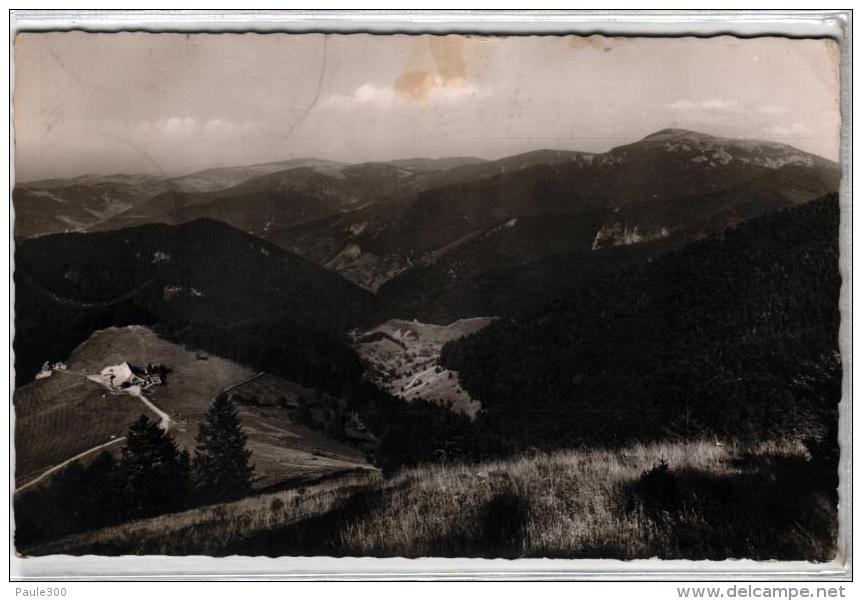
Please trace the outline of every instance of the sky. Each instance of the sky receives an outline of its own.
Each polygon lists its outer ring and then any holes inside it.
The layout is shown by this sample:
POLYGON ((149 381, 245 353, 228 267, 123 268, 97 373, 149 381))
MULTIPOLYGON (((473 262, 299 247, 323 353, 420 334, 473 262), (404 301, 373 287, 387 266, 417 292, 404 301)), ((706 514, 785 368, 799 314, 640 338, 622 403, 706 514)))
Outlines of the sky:
POLYGON ((414 157, 470 156, 496 158, 540 148, 603 151, 673 126, 722 136, 777 140, 836 161, 838 156, 840 123, 837 43, 829 40, 706 38, 623 38, 564 36, 461 36, 338 34, 193 34, 52 32, 18 34, 15 43, 14 116, 16 177, 20 181, 87 174, 142 173, 171 176, 208 168, 308 157, 357 162, 414 157))

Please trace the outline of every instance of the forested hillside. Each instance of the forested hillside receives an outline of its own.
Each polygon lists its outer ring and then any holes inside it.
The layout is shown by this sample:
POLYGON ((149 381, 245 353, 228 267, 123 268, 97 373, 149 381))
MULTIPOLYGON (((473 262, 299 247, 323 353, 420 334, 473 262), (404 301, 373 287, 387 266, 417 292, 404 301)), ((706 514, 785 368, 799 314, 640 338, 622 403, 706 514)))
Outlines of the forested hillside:
POLYGON ((697 434, 739 438, 779 436, 822 437, 837 416, 842 371, 838 350, 840 275, 838 241, 839 209, 837 195, 832 194, 798 207, 765 216, 642 265, 626 269, 586 286, 573 296, 520 320, 501 320, 478 333, 444 347, 442 364, 458 371, 465 389, 483 404, 482 423, 521 445, 556 446, 586 443, 610 444, 697 434))
POLYGON ((375 297, 339 276, 264 241, 216 221, 200 220, 179 226, 149 225, 103 233, 53 235, 19 242, 16 248, 16 338, 16 374, 20 385, 32 378, 44 360, 61 361, 96 328, 133 324, 156 326, 162 335, 283 376, 311 386, 322 386, 335 391, 361 374, 356 355, 347 347, 345 331, 378 310, 375 297))

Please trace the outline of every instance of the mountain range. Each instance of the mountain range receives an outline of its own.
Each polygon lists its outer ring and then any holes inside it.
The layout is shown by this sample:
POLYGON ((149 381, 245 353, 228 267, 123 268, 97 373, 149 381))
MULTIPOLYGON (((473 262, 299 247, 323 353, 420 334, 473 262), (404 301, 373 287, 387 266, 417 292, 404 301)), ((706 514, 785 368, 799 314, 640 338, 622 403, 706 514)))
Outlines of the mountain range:
MULTIPOLYGON (((429 269, 426 279, 439 279, 441 271, 452 275, 449 287, 476 288, 473 278, 493 244, 486 235, 517 218, 553 219, 555 214, 582 224, 576 233, 564 228, 538 236, 516 226, 511 235, 532 237, 523 243, 532 249, 526 256, 497 253, 498 269, 516 268, 531 260, 588 247, 593 250, 666 238, 689 242, 766 212, 794 205, 837 189, 840 174, 836 164, 780 143, 719 138, 685 130, 667 129, 601 154, 543 150, 492 161, 463 157, 447 159, 412 159, 350 165, 314 159, 299 159, 253 166, 211 169, 178 178, 160 180, 145 176, 99 176, 26 184, 15 189, 16 236, 27 237, 69 230, 84 231, 109 230, 149 223, 180 224, 200 218, 217 219, 305 257, 374 292, 403 273, 429 269), (478 266, 453 258, 455 253, 480 257, 478 266)), ((416 308, 416 297, 398 301, 416 308)))
MULTIPOLYGON (((685 130, 667 129, 603 153, 541 150, 492 161, 466 157, 410 159, 352 165, 316 159, 299 159, 242 167, 219 167, 172 179, 134 175, 92 176, 21 184, 15 189, 16 237, 16 382, 30 382, 44 361, 61 361, 96 329, 134 324, 150 326, 164 338, 208 351, 306 386, 341 394, 357 384, 368 367, 354 349, 350 333, 369 330, 389 320, 415 320, 443 325, 467 318, 501 318, 474 338, 492 340, 513 323, 526 324, 551 350, 566 330, 556 312, 581 297, 622 299, 657 285, 682 286, 656 265, 672 265, 679 253, 701 249, 703 263, 742 250, 726 241, 719 245, 705 243, 750 223, 784 223, 768 219, 838 190, 841 175, 837 164, 780 143, 722 138, 685 130), (549 318, 561 332, 546 331, 549 318)), ((502 393, 480 378, 465 342, 452 342, 447 357, 454 375, 463 367, 463 387, 487 409, 522 389, 513 382, 502 393)), ((499 348, 533 348, 516 335, 508 333, 499 348)), ((513 376, 522 368, 483 357, 481 361, 513 376)), ((425 364, 416 357, 392 357, 393 365, 425 364)), ((756 235, 733 237, 756 247, 756 235)), ((566 386, 581 372, 564 375, 566 386)), ((761 260, 748 250, 744 260, 761 260)), ((595 307, 597 324, 605 313, 595 307)), ((702 297, 689 301, 702 309, 702 297)), ((659 350, 643 347, 650 358, 659 350)), ((831 221, 821 229, 826 239, 831 221)))
MULTIPOLYGON (((630 541, 629 523, 645 524, 643 538, 696 531, 691 540, 715 546, 709 553, 677 543, 669 557, 778 557, 749 551, 751 527, 764 528, 764 549, 793 547, 808 531, 830 539, 837 500, 837 426, 844 365, 840 354, 839 165, 784 144, 723 138, 671 128, 602 153, 541 150, 495 160, 458 157, 347 164, 308 157, 248 166, 221 166, 178 177, 119 174, 26 182, 15 187, 14 324, 17 548, 57 551, 64 536, 105 526, 131 542, 129 514, 110 514, 118 492, 112 470, 126 453, 128 424, 143 412, 185 452, 199 448, 198 429, 216 398, 232 404, 256 470, 251 495, 228 506, 191 504, 187 513, 160 516, 194 539, 223 541, 232 552, 258 552, 287 539, 305 554, 325 530, 341 541, 359 515, 378 515, 395 498, 415 530, 416 506, 439 508, 442 493, 465 525, 482 524, 482 546, 525 528, 552 500, 562 516, 594 515, 585 556, 605 554, 601 536, 630 541), (270 489, 293 488, 251 518, 246 509, 270 489), (570 498, 533 494, 545 486, 572 491, 587 510, 572 512, 570 498), (306 489, 323 490, 306 515, 290 514, 306 489), (247 519, 260 522, 262 547, 236 545, 251 527, 247 519), (471 494, 455 498, 435 483, 444 472, 471 494), (103 374, 122 366, 140 376, 117 386, 103 374), (579 475, 548 461, 562 450, 579 475), (351 482, 356 477, 380 483, 364 493, 351 482), (189 529, 188 514, 208 521, 205 530, 189 529), (607 481, 608 470, 629 473, 626 479, 607 481), (272 528, 290 517, 300 529, 272 528)), ((460 529, 432 535, 459 557, 460 529)), ((391 540, 391 520, 384 520, 379 540, 391 540)), ((539 546, 538 556, 571 556, 539 546)), ((559 531, 556 516, 539 537, 559 531)), ((834 556, 826 546, 808 559, 834 556)), ((641 548, 622 556, 650 556, 641 548)))

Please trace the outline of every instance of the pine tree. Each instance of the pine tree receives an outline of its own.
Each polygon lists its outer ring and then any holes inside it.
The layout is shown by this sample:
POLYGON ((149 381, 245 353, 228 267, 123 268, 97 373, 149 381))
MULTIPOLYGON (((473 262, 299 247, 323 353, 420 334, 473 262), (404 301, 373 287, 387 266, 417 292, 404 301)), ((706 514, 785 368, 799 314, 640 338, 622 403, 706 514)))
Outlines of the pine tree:
POLYGON ((188 504, 190 485, 190 464, 188 452, 180 451, 171 436, 160 428, 157 424, 142 415, 130 426, 120 463, 120 471, 124 504, 131 517, 151 516, 179 509, 188 504))
POLYGON ((202 500, 208 502, 223 501, 242 497, 250 491, 254 466, 249 463, 251 452, 246 448, 247 438, 241 428, 239 416, 232 402, 225 395, 220 395, 213 402, 206 415, 205 421, 199 425, 196 452, 194 460, 194 479, 196 491, 202 500))

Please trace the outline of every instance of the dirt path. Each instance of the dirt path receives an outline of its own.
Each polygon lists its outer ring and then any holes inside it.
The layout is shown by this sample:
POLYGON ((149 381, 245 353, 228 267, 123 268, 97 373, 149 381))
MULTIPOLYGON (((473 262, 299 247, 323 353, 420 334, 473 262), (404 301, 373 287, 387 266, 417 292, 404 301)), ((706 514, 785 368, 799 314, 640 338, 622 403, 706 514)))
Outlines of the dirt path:
MULTIPOLYGON (((34 479, 14 489, 16 494, 36 484, 75 461, 125 440, 124 436, 93 447, 51 467, 34 479)), ((171 417, 146 397, 139 386, 133 386, 125 390, 126 393, 137 398, 160 418, 159 426, 163 431, 168 432, 172 422, 171 417)), ((99 378, 81 371, 71 370, 64 370, 68 373, 74 374, 88 379, 104 386, 114 393, 118 392, 105 385, 103 381, 99 378)), ((226 387, 220 392, 223 393, 261 377, 265 372, 259 372, 250 377, 226 387)))
MULTIPOLYGON (((125 440, 124 436, 93 447, 51 467, 34 479, 16 488, 15 493, 16 494, 36 484, 75 461, 125 440)), ((146 397, 139 386, 133 386, 125 389, 124 393, 134 396, 147 406, 150 410, 160 418, 159 426, 163 431, 168 432, 172 423, 171 417, 146 397)), ((63 370, 68 373, 89 379, 105 387, 113 394, 117 395, 118 391, 107 386, 101 378, 81 371, 73 370, 63 370)), ((250 377, 225 387, 220 393, 221 394, 261 377, 265 372, 259 372, 250 377)))
MULTIPOLYGON (((16 488, 15 493, 16 494, 38 483, 47 477, 79 459, 125 440, 125 435, 91 448, 51 467, 36 478, 16 488)), ((160 417, 159 427, 166 432, 168 431, 172 422, 170 416, 145 397, 139 386, 134 386, 127 389, 125 392, 137 398, 142 402, 154 413, 160 417)), ((100 379, 93 377, 82 372, 77 372, 69 369, 67 373, 79 375, 97 383, 105 385, 100 379)), ((117 392, 106 386, 112 393, 117 392)))
POLYGON ((168 431, 172 420, 167 413, 157 407, 157 406, 144 396, 139 386, 134 386, 127 389, 128 394, 137 398, 143 402, 149 409, 160 417, 159 427, 166 432, 168 431))
POLYGON ((96 452, 125 440, 126 436, 123 436, 89 449, 70 458, 50 468, 34 479, 16 488, 15 493, 16 494, 38 483, 57 471, 65 467, 73 462, 82 458, 88 455, 96 452))
POLYGON ((265 372, 258 372, 250 377, 235 383, 229 385, 220 390, 216 397, 257 379, 265 375, 265 372))

